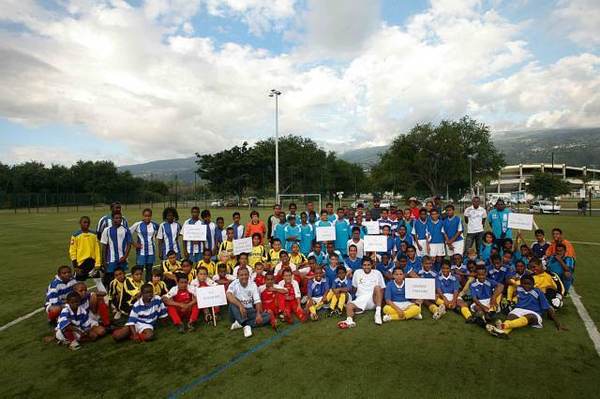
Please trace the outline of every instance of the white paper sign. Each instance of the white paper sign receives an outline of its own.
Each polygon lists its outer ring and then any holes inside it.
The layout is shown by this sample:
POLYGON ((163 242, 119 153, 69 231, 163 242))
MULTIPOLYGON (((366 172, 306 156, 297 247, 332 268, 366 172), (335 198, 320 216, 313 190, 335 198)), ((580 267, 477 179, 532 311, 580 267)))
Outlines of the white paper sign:
POLYGON ((508 225, 507 223, 508 228, 524 230, 533 230, 533 215, 529 214, 509 213, 508 216, 508 225))
POLYGON ((320 242, 329 241, 334 241, 336 237, 335 228, 334 226, 322 226, 320 227, 316 227, 316 241, 320 242))
POLYGON ((203 224, 198 223, 194 224, 184 224, 183 229, 183 241, 207 241, 207 229, 206 231, 207 226, 203 224))
POLYGON ((434 300, 436 296, 435 289, 435 279, 431 278, 405 278, 405 295, 407 299, 421 299, 434 300))
POLYGON ((197 305, 199 309, 208 308, 218 306, 222 306, 227 304, 227 300, 224 285, 216 285, 214 286, 202 287, 198 287, 196 290, 197 305))
POLYGON ((380 234, 380 229, 379 222, 377 221, 366 221, 368 222, 363 222, 363 227, 364 225, 367 229, 367 234, 370 235, 376 235, 380 234))
POLYGON ((234 239, 233 242, 233 253, 234 255, 238 255, 242 253, 251 253, 253 245, 252 244, 252 237, 248 237, 246 238, 238 239, 234 239))
POLYGON ((387 252, 388 248, 387 237, 382 235, 366 235, 364 238, 364 251, 371 252, 369 251, 382 252, 387 252))

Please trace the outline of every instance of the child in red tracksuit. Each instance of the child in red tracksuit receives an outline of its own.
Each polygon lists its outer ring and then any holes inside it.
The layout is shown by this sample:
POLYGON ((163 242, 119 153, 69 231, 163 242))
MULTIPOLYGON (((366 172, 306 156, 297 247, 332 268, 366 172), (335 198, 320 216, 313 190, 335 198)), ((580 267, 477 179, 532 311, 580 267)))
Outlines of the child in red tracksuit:
POLYGON ((282 280, 278 283, 277 288, 283 289, 287 292, 284 294, 283 311, 286 322, 290 324, 293 322, 292 313, 294 313, 301 322, 305 321, 306 316, 303 310, 302 310, 300 301, 301 295, 299 285, 297 281, 293 277, 292 271, 289 269, 284 269, 282 273, 282 280))
POLYGON ((178 275, 177 280, 177 285, 170 289, 168 293, 163 297, 163 301, 167 307, 167 311, 173 323, 180 333, 186 333, 186 328, 183 324, 182 319, 187 319, 187 331, 191 331, 195 328, 194 324, 198 318, 199 312, 194 291, 188 289, 188 278, 184 275, 178 275))
MULTIPOLYGON (((197 278, 192 281, 190 285, 194 290, 205 287, 215 286, 218 284, 208 277, 208 270, 205 266, 200 266, 197 270, 197 278)), ((203 308, 202 311, 204 315, 204 320, 207 324, 213 322, 213 313, 210 308, 203 308)), ((213 307, 215 316, 217 319, 220 312, 220 307, 216 306, 217 307, 213 307)))
POLYGON ((258 288, 264 285, 265 285, 266 281, 265 271, 264 270, 264 266, 262 262, 257 262, 254 267, 254 281, 258 288))
POLYGON ((275 329, 277 325, 277 316, 282 312, 285 307, 285 299, 284 295, 288 291, 285 289, 281 289, 274 285, 275 279, 273 271, 268 271, 265 275, 265 284, 259 287, 263 311, 269 312, 271 324, 275 329))

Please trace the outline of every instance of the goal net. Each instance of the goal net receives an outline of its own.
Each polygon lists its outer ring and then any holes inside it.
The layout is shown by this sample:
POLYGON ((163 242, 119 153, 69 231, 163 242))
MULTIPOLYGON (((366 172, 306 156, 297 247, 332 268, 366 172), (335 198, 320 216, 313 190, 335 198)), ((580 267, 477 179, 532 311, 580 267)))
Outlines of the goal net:
POLYGON ((287 212, 291 203, 295 203, 297 207, 297 213, 299 214, 307 209, 307 203, 312 202, 315 210, 318 216, 321 209, 322 209, 321 194, 295 194, 280 194, 277 199, 277 202, 282 205, 282 210, 287 212))

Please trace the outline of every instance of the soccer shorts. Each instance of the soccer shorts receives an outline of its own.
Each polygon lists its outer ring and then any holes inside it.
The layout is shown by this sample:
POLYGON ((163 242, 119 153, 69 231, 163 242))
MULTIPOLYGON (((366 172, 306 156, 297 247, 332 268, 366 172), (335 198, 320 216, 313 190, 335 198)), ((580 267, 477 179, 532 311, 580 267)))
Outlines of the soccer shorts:
POLYGON ((410 306, 415 305, 415 303, 408 301, 405 301, 401 302, 393 302, 395 305, 399 307, 403 311, 409 308, 410 306))
MULTIPOLYGON (((483 305, 489 308, 490 304, 491 297, 487 299, 480 299, 479 302, 483 305)), ((474 303, 472 303, 470 307, 471 311, 474 312, 476 311, 476 304, 474 303)))
POLYGON ((535 316, 537 320, 537 324, 531 324, 531 327, 536 328, 542 328, 543 326, 542 317, 537 313, 533 311, 527 309, 519 308, 514 308, 509 314, 509 315, 513 315, 519 317, 523 317, 527 315, 533 315, 535 316))
POLYGON ((322 296, 320 297, 312 297, 311 299, 312 301, 315 305, 321 302, 323 298, 322 296))
POLYGON ((442 243, 431 243, 429 246, 429 256, 434 257, 444 257, 445 255, 445 245, 442 243))
POLYGON ((372 310, 376 308, 376 306, 373 300, 373 294, 364 294, 360 296, 358 296, 349 303, 351 303, 355 305, 360 311, 355 313, 361 313, 368 310, 372 310))
POLYGON ((456 241, 452 244, 453 248, 454 249, 450 249, 446 244, 446 251, 448 256, 453 256, 454 254, 458 254, 463 255, 464 249, 464 240, 459 240, 461 241, 456 241))
POLYGON ((75 277, 77 281, 84 281, 89 277, 89 273, 94 269, 96 261, 92 258, 87 258, 89 259, 85 259, 82 263, 75 267, 74 271, 75 273, 75 277))
POLYGON ((453 300, 454 296, 454 294, 450 293, 445 293, 443 294, 446 299, 446 300, 451 301, 453 300))
POLYGON ((418 246, 415 245, 416 249, 416 254, 418 257, 422 257, 426 255, 427 255, 427 242, 424 238, 423 240, 418 240, 418 242, 420 245, 422 249, 420 251, 418 247, 418 246))
POLYGON ((126 325, 128 326, 133 325, 135 330, 136 334, 139 334, 148 329, 153 330, 154 328, 154 326, 150 324, 140 322, 136 322, 132 324, 127 323, 126 325))
POLYGON ((139 253, 136 257, 136 264, 140 266, 150 265, 154 265, 155 261, 155 255, 139 255, 139 253))

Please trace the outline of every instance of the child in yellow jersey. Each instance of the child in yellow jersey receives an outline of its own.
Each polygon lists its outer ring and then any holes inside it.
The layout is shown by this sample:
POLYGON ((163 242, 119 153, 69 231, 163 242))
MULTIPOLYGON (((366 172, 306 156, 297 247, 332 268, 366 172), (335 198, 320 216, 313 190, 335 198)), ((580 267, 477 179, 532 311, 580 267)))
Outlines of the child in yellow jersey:
POLYGON ((126 278, 124 285, 124 297, 127 301, 128 307, 128 312, 136 301, 140 298, 141 288, 144 284, 143 275, 144 270, 142 266, 137 266, 137 265, 132 268, 131 275, 126 278))
POLYGON ((551 275, 545 271, 541 261, 538 259, 533 259, 530 264, 530 268, 531 267, 534 274, 534 280, 535 288, 539 288, 545 294, 547 290, 556 290, 557 286, 551 275))
POLYGON ((218 253, 227 253, 229 258, 227 263, 232 267, 234 267, 236 263, 236 258, 234 254, 233 245, 234 235, 234 231, 233 227, 228 227, 226 230, 226 238, 219 246, 218 253))
POLYGON ((522 260, 518 260, 515 264, 515 271, 508 276, 506 280, 508 286, 507 291, 507 299, 510 303, 514 304, 517 299, 516 291, 518 286, 520 285, 520 281, 523 276, 531 274, 531 273, 527 268, 525 264, 522 260))
POLYGON ((212 261, 212 253, 210 249, 206 248, 203 252, 203 257, 198 263, 196 266, 196 270, 197 270, 202 267, 206 268, 207 270, 208 275, 212 278, 216 273, 216 265, 214 261, 212 261))
POLYGON ((167 293, 168 289, 164 281, 162 281, 162 271, 158 270, 153 270, 152 275, 151 283, 153 288, 154 295, 157 296, 161 297, 167 293))
POLYGON ((296 265, 297 272, 304 276, 311 270, 311 268, 308 264, 308 260, 304 254, 300 253, 300 245, 297 243, 293 243, 291 247, 291 251, 289 254, 290 258, 290 262, 296 265))
POLYGON ((253 269, 257 262, 265 263, 267 259, 267 254, 265 248, 261 243, 262 237, 260 233, 254 233, 252 236, 252 243, 253 245, 252 250, 249 255, 249 264, 253 269))
POLYGON ((176 280, 175 273, 181 269, 181 263, 177 259, 177 253, 172 250, 167 253, 167 260, 162 262, 162 267, 163 279, 169 289, 176 285, 176 280))
POLYGON ((216 267, 217 273, 216 271, 215 275, 218 274, 218 269, 219 265, 224 265, 226 270, 227 275, 228 274, 232 274, 234 269, 235 265, 232 267, 229 261, 229 255, 226 253, 220 253, 216 256, 218 257, 218 262, 216 263, 216 267))
POLYGON ((108 289, 108 296, 111 309, 114 315, 113 318, 115 320, 119 320, 123 314, 127 315, 128 313, 126 307, 127 302, 124 298, 124 285, 126 277, 124 272, 122 268, 117 267, 114 272, 114 278, 110 283, 108 289))
POLYGON ((76 281, 85 281, 89 276, 90 272, 94 269, 100 269, 101 265, 100 244, 95 232, 90 231, 90 218, 87 216, 82 216, 79 221, 80 225, 80 229, 71 236, 69 248, 69 254, 74 270, 76 281))
POLYGON ((187 259, 186 259, 181 262, 181 269, 174 274, 178 277, 177 278, 180 276, 185 276, 190 283, 196 279, 196 269, 193 268, 193 264, 191 260, 187 259))
POLYGON ((267 262, 267 266, 268 270, 273 270, 275 266, 279 263, 280 263, 280 253, 282 250, 282 245, 280 240, 276 238, 273 238, 271 246, 273 247, 268 251, 267 262))

